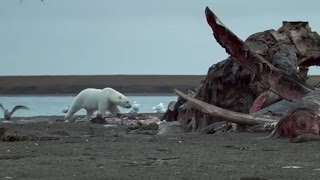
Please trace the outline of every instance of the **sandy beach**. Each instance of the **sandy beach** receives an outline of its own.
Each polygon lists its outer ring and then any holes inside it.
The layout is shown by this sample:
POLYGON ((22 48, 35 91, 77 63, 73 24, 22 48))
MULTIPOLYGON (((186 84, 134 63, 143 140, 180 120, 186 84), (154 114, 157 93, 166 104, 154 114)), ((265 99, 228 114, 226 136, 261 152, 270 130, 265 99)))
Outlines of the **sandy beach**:
POLYGON ((3 136, 0 148, 0 179, 7 179, 244 179, 256 180, 261 179, 315 179, 319 177, 320 167, 318 148, 318 142, 290 143, 288 139, 263 139, 269 133, 221 133, 210 135, 204 135, 187 133, 167 136, 155 135, 151 133, 140 133, 131 130, 126 126, 112 126, 106 127, 102 124, 94 124, 88 121, 75 123, 64 123, 56 120, 63 117, 55 116, 20 118, 26 121, 13 120, 17 122, 0 122, 0 130, 5 129, 16 135, 26 136, 27 138, 11 142, 3 136))

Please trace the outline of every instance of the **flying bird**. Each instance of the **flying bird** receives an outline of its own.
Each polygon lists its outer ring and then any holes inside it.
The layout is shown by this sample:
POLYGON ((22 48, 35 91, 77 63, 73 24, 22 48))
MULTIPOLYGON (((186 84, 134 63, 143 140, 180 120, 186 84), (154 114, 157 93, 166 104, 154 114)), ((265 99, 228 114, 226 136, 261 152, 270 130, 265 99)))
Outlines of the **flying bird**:
POLYGON ((163 113, 167 110, 166 109, 161 101, 158 105, 153 107, 152 109, 157 113, 163 113))
POLYGON ((4 112, 4 116, 5 120, 10 120, 12 115, 13 115, 13 113, 19 109, 23 109, 27 110, 31 109, 27 107, 22 105, 18 105, 13 108, 11 112, 9 112, 9 110, 4 108, 2 104, 0 102, 0 107, 3 111, 4 112))
POLYGON ((135 114, 138 113, 139 109, 141 105, 139 104, 135 101, 134 102, 132 105, 131 109, 128 109, 130 110, 126 113, 131 113, 135 114))

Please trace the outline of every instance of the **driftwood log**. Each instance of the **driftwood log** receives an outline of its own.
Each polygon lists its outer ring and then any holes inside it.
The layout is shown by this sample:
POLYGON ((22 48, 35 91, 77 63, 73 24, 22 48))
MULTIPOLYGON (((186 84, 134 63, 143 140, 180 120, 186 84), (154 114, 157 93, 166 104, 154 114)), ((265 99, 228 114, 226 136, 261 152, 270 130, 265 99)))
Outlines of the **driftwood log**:
POLYGON ((281 137, 296 138, 302 135, 305 138, 297 138, 300 139, 307 139, 305 134, 319 135, 320 131, 320 90, 313 91, 301 99, 296 101, 292 102, 285 100, 278 102, 259 111, 253 114, 247 114, 235 112, 218 107, 201 101, 187 95, 183 93, 178 90, 175 90, 176 94, 180 97, 186 100, 193 105, 194 108, 202 112, 211 116, 218 117, 222 118, 229 122, 245 125, 257 125, 265 123, 269 123, 278 122, 275 129, 270 136, 275 137, 281 137))
POLYGON ((202 112, 211 116, 218 117, 225 119, 229 122, 245 125, 257 125, 259 124, 276 122, 279 121, 276 119, 268 118, 261 116, 257 116, 236 112, 232 111, 215 106, 204 102, 192 97, 190 97, 187 95, 178 90, 175 90, 175 93, 180 97, 181 97, 191 103, 194 108, 202 112))
MULTIPOLYGON (((289 115, 293 110, 283 112, 283 117, 276 117, 266 118, 267 116, 259 114, 259 110, 284 99, 288 102, 297 102, 299 107, 300 102, 299 100, 312 92, 314 87, 306 83, 308 67, 314 65, 320 65, 320 37, 316 32, 312 32, 307 22, 283 22, 283 26, 277 30, 268 30, 254 34, 248 37, 245 43, 240 39, 225 26, 208 7, 205 12, 208 23, 213 31, 213 34, 218 43, 223 47, 230 56, 226 59, 210 67, 207 75, 203 82, 197 88, 193 89, 194 93, 194 98, 177 91, 179 98, 177 104, 174 108, 175 116, 170 118, 180 121, 185 124, 189 131, 197 132, 213 123, 224 121, 228 121, 245 125, 251 125, 264 122, 277 120, 289 115), (257 114, 248 115, 251 112, 257 114), (233 114, 237 112, 242 114, 233 114)), ((318 114, 314 110, 312 113, 318 114)))

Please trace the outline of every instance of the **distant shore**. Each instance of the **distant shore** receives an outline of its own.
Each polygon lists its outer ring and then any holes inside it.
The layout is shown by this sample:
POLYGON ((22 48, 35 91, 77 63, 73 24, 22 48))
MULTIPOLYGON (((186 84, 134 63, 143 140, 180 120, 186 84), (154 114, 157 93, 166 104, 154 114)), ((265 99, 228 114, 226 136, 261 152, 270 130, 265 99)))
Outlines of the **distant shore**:
MULTIPOLYGON (((201 84, 201 81, 204 80, 206 75, 67 75, 63 75, 59 76, 0 76, 0 94, 7 95, 30 95, 35 94, 39 95, 44 94, 75 94, 84 89, 89 87, 96 88, 112 87, 124 93, 141 94, 173 94, 173 89, 179 89, 183 91, 189 89, 191 89, 201 84)), ((316 84, 320 82, 320 76, 316 75, 311 75, 307 81, 311 84, 316 84)))
POLYGON ((66 76, 0 76, 0 94, 9 95, 14 95, 21 94, 25 95, 40 94, 73 94, 77 93, 83 89, 91 87, 92 88, 98 88, 111 87, 124 93, 143 94, 173 94, 173 89, 176 88, 182 90, 190 89, 200 84, 205 77, 205 75, 74 75, 66 76))

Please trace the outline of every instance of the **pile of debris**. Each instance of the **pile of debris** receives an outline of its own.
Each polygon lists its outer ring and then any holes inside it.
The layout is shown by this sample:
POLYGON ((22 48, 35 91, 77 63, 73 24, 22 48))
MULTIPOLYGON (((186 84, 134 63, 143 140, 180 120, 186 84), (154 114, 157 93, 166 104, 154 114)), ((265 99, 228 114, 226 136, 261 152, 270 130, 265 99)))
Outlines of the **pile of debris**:
POLYGON ((320 65, 320 37, 316 32, 312 32, 307 22, 283 22, 283 26, 277 30, 269 30, 253 34, 244 42, 228 29, 208 7, 205 12, 207 21, 212 29, 214 37, 230 56, 226 59, 210 67, 207 76, 199 86, 185 94, 177 90, 178 100, 168 111, 163 119, 181 121, 185 126, 186 130, 193 132, 213 133, 219 131, 228 131, 237 125, 237 129, 248 130, 255 126, 269 127, 270 123, 275 125, 275 131, 271 134, 275 137, 286 137, 293 138, 303 134, 319 134, 320 120, 320 90, 316 90, 314 86, 307 83, 308 68, 311 66, 320 65))

